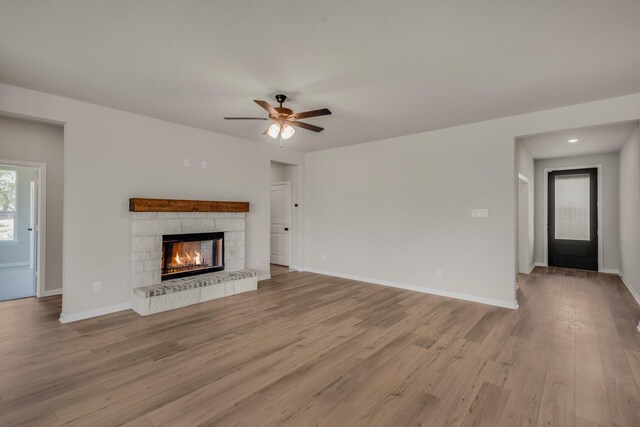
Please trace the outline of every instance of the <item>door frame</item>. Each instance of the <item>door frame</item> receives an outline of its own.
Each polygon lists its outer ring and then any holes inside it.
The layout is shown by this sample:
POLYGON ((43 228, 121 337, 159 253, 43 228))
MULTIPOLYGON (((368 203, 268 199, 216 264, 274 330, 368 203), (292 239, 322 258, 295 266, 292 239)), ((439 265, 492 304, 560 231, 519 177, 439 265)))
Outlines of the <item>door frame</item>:
MULTIPOLYGON (((289 223, 287 235, 288 245, 287 244, 288 252, 287 256, 289 263, 288 267, 291 271, 292 259, 292 234, 297 230, 293 230, 292 224, 292 220, 293 212, 292 205, 293 201, 292 200, 291 181, 284 181, 280 182, 275 182, 270 184, 270 191, 273 186, 280 185, 286 185, 288 189, 289 198, 289 208, 288 206, 289 214, 289 223)), ((271 254, 269 254, 269 264, 271 264, 271 254)), ((270 218, 270 226, 271 224, 271 216, 270 218)), ((271 238, 271 231, 270 233, 270 240, 271 238)))
MULTIPOLYGON (((531 188, 531 182, 528 177, 518 172, 517 187, 517 210, 518 214, 517 223, 517 254, 516 258, 517 262, 517 272, 520 273, 520 220, 519 216, 520 208, 519 204, 520 202, 520 188, 521 180, 527 187, 527 201, 528 199, 527 214, 528 218, 527 225, 527 235, 529 250, 531 252, 532 250, 531 246, 535 240, 534 217, 534 195, 531 188)), ((531 258, 534 258, 534 253, 529 253, 529 260, 527 260, 527 264, 529 265, 527 273, 523 274, 530 274, 535 266, 535 262, 531 263, 531 258)))
POLYGON ((45 249, 46 237, 46 163, 0 159, 0 164, 11 166, 31 167, 38 170, 38 178, 37 213, 37 239, 35 239, 37 247, 36 272, 36 280, 37 284, 36 291, 36 297, 41 297, 46 296, 45 285, 45 272, 46 264, 45 259, 46 253, 45 249))
POLYGON ((581 165, 561 167, 544 168, 544 196, 543 200, 544 208, 544 223, 545 227, 544 234, 544 265, 548 267, 548 226, 548 177, 550 172, 557 171, 594 168, 597 169, 597 210, 598 216, 597 220, 598 234, 598 271, 602 273, 604 256, 603 245, 604 236, 603 221, 603 216, 602 173, 602 164, 592 164, 588 165, 581 165))

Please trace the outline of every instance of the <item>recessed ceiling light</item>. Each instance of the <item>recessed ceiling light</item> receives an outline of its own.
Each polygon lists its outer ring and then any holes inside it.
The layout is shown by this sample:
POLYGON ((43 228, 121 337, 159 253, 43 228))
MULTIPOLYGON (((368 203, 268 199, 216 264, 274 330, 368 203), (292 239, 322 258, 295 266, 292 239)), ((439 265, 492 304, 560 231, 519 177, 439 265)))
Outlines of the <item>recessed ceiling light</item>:
POLYGON ((569 139, 568 142, 570 143, 574 143, 578 142, 578 139, 576 138, 572 138, 574 139, 569 139))

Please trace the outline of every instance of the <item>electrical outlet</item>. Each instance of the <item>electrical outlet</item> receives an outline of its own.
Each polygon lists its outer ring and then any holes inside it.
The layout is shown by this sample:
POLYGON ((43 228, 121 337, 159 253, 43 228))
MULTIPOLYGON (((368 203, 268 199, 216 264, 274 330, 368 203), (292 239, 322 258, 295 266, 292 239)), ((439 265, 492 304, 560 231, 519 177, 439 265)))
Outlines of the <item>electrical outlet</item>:
POLYGON ((207 169, 208 165, 207 161, 202 161, 202 169, 207 169))
POLYGON ((185 158, 183 161, 184 167, 188 167, 190 166, 190 162, 189 159, 185 158))
POLYGON ((437 268, 436 271, 436 276, 438 277, 442 277, 443 275, 443 270, 441 268, 437 268))
POLYGON ((93 286, 93 292, 100 292, 101 290, 101 282, 99 281, 95 282, 94 282, 92 286, 93 286))

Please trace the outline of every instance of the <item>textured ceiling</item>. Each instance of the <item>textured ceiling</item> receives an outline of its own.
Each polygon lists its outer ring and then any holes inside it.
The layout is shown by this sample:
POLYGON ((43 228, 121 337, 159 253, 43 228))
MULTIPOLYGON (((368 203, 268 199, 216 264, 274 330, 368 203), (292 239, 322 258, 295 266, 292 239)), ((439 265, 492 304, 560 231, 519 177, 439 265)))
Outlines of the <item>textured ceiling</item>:
POLYGON ((627 141, 633 130, 638 128, 638 122, 631 122, 575 129, 548 133, 518 138, 518 142, 522 143, 527 151, 531 154, 534 159, 543 159, 615 152, 620 150, 627 141), (578 139, 577 143, 569 143, 568 139, 578 139))
POLYGON ((329 107, 335 114, 307 121, 327 128, 320 135, 300 130, 286 145, 304 152, 375 140, 483 120, 640 92, 640 1, 536 0, 384 1, 378 0, 272 1, 166 1, 44 1, 0 1, 0 81, 261 142, 269 141, 262 133, 265 122, 224 122, 222 116, 262 114, 252 99, 270 100, 279 91, 290 96, 294 111, 329 107))

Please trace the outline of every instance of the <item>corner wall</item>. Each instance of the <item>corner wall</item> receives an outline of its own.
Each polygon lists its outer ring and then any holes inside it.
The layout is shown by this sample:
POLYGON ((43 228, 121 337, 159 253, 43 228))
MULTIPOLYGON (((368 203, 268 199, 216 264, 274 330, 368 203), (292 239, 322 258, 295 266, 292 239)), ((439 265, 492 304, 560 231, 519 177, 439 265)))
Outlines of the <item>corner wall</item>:
MULTIPOLYGON (((64 192, 63 188, 64 174, 63 126, 36 122, 10 117, 0 117, 0 158, 8 160, 42 163, 46 163, 46 207, 45 248, 46 254, 44 258, 45 266, 45 289, 48 293, 58 291, 63 287, 63 204, 64 192)), ((25 197, 29 197, 29 189, 25 197)))
POLYGON ((269 197, 271 160, 298 165, 304 170, 304 154, 281 148, 274 144, 257 143, 100 106, 0 83, 0 112, 64 124, 64 243, 63 266, 63 313, 70 318, 88 317, 126 308, 130 301, 131 275, 129 261, 132 215, 128 211, 128 198, 145 197, 248 201, 252 204, 246 220, 246 266, 263 274, 269 273, 269 197), (102 292, 92 292, 92 282, 102 282, 102 292), (191 167, 185 168, 182 161, 189 158, 191 167), (201 161, 208 161, 207 169, 200 168, 201 161))
POLYGON ((603 229, 599 231, 599 237, 602 241, 604 252, 597 255, 601 258, 603 271, 613 273, 618 273, 620 267, 619 212, 619 175, 618 152, 615 153, 537 160, 535 162, 536 187, 535 198, 535 259, 537 263, 544 263, 544 247, 545 235, 547 228, 545 222, 545 208, 546 204, 544 198, 545 190, 544 186, 545 168, 554 168, 580 166, 602 164, 602 199, 599 203, 602 207, 602 225, 603 229))
POLYGON ((640 130, 636 128, 620 152, 620 228, 621 274, 627 285, 631 288, 636 299, 640 304, 640 130))
MULTIPOLYGON (((529 211, 529 226, 528 235, 529 233, 528 250, 529 257, 528 262, 529 266, 528 271, 531 271, 535 263, 535 229, 534 225, 535 215, 535 166, 534 159, 526 149, 522 143, 516 141, 515 149, 516 153, 516 174, 521 174, 529 179, 529 199, 528 203, 529 211)), ((518 212, 517 206, 515 211, 518 212)))
POLYGON ((307 198, 307 234, 306 267, 310 270, 515 308, 516 176, 514 139, 519 136, 636 119, 640 117, 640 95, 627 96, 390 139, 307 154, 306 172, 307 198), (486 208, 490 212, 488 218, 471 218, 472 208, 486 208))

